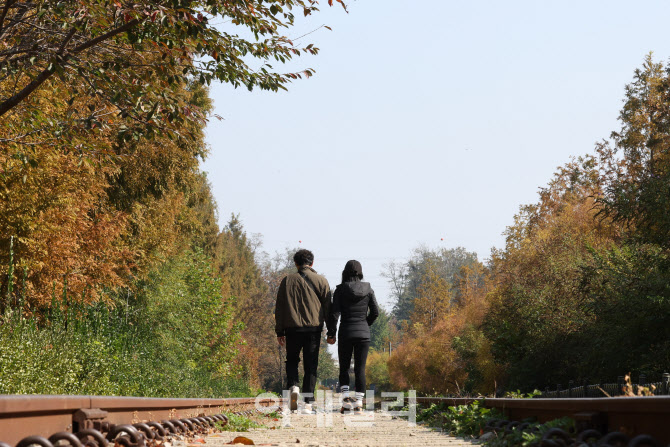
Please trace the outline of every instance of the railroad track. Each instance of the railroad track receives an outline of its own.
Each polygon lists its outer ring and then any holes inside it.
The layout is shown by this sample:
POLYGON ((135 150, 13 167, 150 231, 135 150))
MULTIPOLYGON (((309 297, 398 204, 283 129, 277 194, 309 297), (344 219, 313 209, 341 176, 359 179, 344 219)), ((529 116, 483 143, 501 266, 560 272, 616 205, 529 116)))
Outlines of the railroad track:
MULTIPOLYGON (((544 399, 540 398, 528 399, 493 398, 485 399, 484 406, 497 409, 505 416, 505 420, 498 421, 496 429, 509 429, 515 425, 519 425, 524 419, 533 418, 540 422, 544 422, 563 417, 569 417, 575 420, 577 431, 595 430, 603 438, 610 433, 619 433, 631 441, 638 437, 652 436, 659 445, 670 445, 670 396, 650 396, 646 397, 576 398, 544 399)), ((417 397, 417 403, 428 405, 435 403, 446 403, 453 406, 469 404, 475 400, 466 398, 437 398, 417 397)), ((646 442, 638 445, 655 445, 647 438, 646 442)), ((612 445, 630 445, 627 441, 612 445)))
POLYGON ((218 422, 224 424, 228 421, 223 413, 242 413, 254 409, 256 403, 266 406, 274 402, 269 399, 239 398, 219 399, 175 399, 97 396, 22 395, 0 395, 0 447, 27 447, 31 445, 51 447, 61 439, 72 447, 106 447, 108 442, 118 437, 124 447, 143 447, 145 439, 155 439, 171 435, 195 435, 204 433, 218 422))
MULTIPOLYGON (((174 399, 88 396, 55 396, 21 395, 17 396, 0 396, 0 447, 27 447, 33 445, 48 447, 64 443, 73 447, 105 447, 116 444, 125 447, 143 447, 170 436, 192 436, 207 433, 214 424, 227 422, 224 413, 239 413, 255 411, 255 403, 268 406, 276 403, 270 399, 239 398, 223 399, 174 399)), ((541 422, 567 416, 573 418, 580 430, 595 430, 603 437, 609 432, 620 432, 619 445, 652 446, 668 445, 670 441, 670 396, 641 397, 552 399, 508 399, 496 398, 486 399, 484 405, 501 411, 506 419, 497 421, 489 428, 496 431, 513 429, 524 419, 532 417, 541 422), (633 441, 622 443, 623 437, 633 441)), ((475 400, 463 398, 420 398, 416 399, 418 404, 446 403, 450 405, 465 405, 475 400)), ((570 445, 573 441, 555 444, 550 439, 547 445, 570 445)), ((559 439, 565 434, 555 433, 555 439, 559 439)))

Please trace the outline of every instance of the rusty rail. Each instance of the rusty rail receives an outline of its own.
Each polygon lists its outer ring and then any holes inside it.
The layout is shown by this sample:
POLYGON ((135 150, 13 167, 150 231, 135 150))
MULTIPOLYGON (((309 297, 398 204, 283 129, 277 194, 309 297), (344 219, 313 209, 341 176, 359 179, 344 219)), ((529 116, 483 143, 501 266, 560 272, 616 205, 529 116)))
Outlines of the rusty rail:
MULTIPOLYGON (((570 417, 574 419, 579 430, 594 429, 604 434, 610 432, 620 432, 632 437, 645 434, 652 436, 665 445, 670 444, 670 396, 651 396, 645 397, 582 398, 552 399, 535 398, 531 399, 488 398, 483 401, 486 408, 495 408, 501 411, 509 421, 521 421, 528 418, 536 418, 540 423, 563 417, 570 417)), ((466 398, 439 398, 417 397, 417 404, 445 403, 452 405, 465 405, 480 399, 466 398)))
MULTIPOLYGON (((217 420, 223 422, 225 418, 222 413, 240 408, 253 406, 256 400, 252 398, 205 399, 175 399, 97 396, 23 395, 0 395, 0 447, 5 443, 11 446, 27 437, 38 436, 46 439, 56 433, 80 433, 86 430, 95 430, 102 433, 112 433, 115 427, 126 427, 125 432, 132 441, 133 437, 129 434, 133 429, 132 424, 141 426, 134 428, 141 434, 146 428, 141 424, 151 421, 168 421, 156 423, 169 432, 195 430, 199 426, 211 425, 217 420)), ((261 405, 270 405, 273 401, 269 399, 258 400, 261 405)), ((90 443, 103 447, 100 443, 89 439, 90 443)), ((153 432, 161 431, 154 424, 153 432)), ((49 447, 40 440, 42 447, 49 447)), ((145 432, 144 437, 152 436, 145 432)))
MULTIPOLYGON (((225 422, 223 413, 251 407, 257 400, 253 398, 210 399, 172 399, 120 397, 15 395, 0 397, 0 447, 25 447, 34 444, 50 447, 60 439, 64 439, 73 447, 78 447, 77 438, 82 446, 107 447, 107 442, 116 439, 118 444, 128 447, 143 446, 146 439, 171 434, 202 431, 217 421, 225 422)), ((620 432, 631 438, 642 434, 651 435, 666 446, 670 441, 670 396, 642 397, 553 399, 517 399, 495 398, 485 399, 484 406, 501 410, 506 420, 499 423, 511 424, 530 417, 542 422, 566 416, 575 419, 580 430, 595 429, 601 433, 620 432)), ((436 398, 418 397, 417 404, 445 403, 451 405, 462 405, 474 402, 473 398, 436 398)), ((271 405, 275 402, 269 398, 257 401, 262 405, 271 405)))

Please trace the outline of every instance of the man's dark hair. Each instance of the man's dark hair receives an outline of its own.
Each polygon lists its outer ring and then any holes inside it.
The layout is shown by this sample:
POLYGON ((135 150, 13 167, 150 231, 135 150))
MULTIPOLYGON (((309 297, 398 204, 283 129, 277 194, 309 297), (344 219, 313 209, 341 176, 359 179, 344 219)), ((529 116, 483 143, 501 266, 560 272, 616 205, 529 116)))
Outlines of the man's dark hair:
POLYGON ((294 254, 293 260, 297 266, 306 266, 304 265, 311 266, 314 260, 314 256, 312 252, 306 249, 301 249, 294 254))

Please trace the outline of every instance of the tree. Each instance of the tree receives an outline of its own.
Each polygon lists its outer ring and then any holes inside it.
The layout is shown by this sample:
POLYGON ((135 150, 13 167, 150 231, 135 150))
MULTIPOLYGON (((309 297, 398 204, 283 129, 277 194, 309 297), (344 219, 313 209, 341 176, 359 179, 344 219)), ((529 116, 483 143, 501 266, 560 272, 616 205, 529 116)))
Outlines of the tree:
MULTIPOLYGON (((320 341, 320 347, 317 374, 317 378, 319 381, 336 380, 339 376, 339 369, 331 353, 328 349, 328 345, 326 341, 326 337, 322 334, 320 341)), ((304 366, 304 361, 300 364, 304 366)))
POLYGON ((658 354, 668 349, 668 319, 670 300, 667 284, 670 277, 669 249, 670 225, 670 77, 666 68, 648 55, 626 90, 626 97, 620 114, 621 130, 612 133, 610 140, 597 144, 597 155, 579 158, 559 169, 547 188, 541 189, 538 203, 523 207, 508 230, 505 249, 494 251, 491 266, 494 287, 490 294, 491 305, 483 328, 497 362, 506 366, 510 387, 530 389, 568 380, 611 380, 628 371, 640 371, 660 377, 669 358, 658 354))
POLYGON ((3 273, 1 289, 6 294, 12 283, 20 286, 14 289, 14 297, 21 295, 26 297, 25 308, 34 311, 49 304, 55 296, 61 297, 66 285, 71 299, 90 302, 103 298, 103 289, 112 290, 125 284, 134 258, 134 250, 121 242, 127 230, 129 214, 106 205, 107 176, 114 172, 108 168, 97 170, 79 160, 77 154, 65 150, 61 144, 32 146, 24 157, 12 157, 4 152, 0 152, 0 239, 0 265, 3 273), (13 263, 18 267, 11 276, 3 274, 9 271, 10 240, 13 235, 13 263))
POLYGON ((388 348, 388 344, 391 339, 390 327, 391 323, 391 316, 383 307, 379 307, 379 314, 377 318, 370 328, 371 338, 370 348, 377 351, 382 351, 388 348))
POLYGON ((267 286, 264 282, 261 269, 256 261, 254 249, 243 227, 238 215, 232 214, 224 229, 218 234, 212 251, 211 260, 221 285, 221 294, 225 297, 234 297, 235 305, 233 312, 235 320, 241 322, 245 328, 242 334, 245 344, 240 347, 240 356, 236 359, 241 371, 240 375, 255 388, 264 387, 264 362, 273 356, 272 348, 276 349, 276 343, 272 329, 274 325, 273 317, 274 299, 269 296, 267 286))
POLYGON ((155 323, 152 329, 153 337, 161 341, 160 346, 168 352, 181 358, 185 363, 188 359, 202 364, 222 378, 228 378, 240 374, 239 364, 236 360, 240 343, 240 332, 245 325, 234 318, 235 298, 221 295, 221 279, 216 277, 216 271, 212 268, 210 260, 200 251, 185 251, 160 267, 151 277, 139 298, 142 302, 137 307, 142 310, 142 317, 155 323))
MULTIPOLYGON (((396 387, 407 388, 412 387, 428 394, 491 393, 501 376, 500 367, 495 364, 491 350, 491 344, 482 330, 482 324, 489 308, 487 295, 491 288, 489 272, 480 262, 474 262, 461 266, 450 282, 437 273, 436 264, 429 260, 426 266, 407 330, 388 361, 388 372, 391 381, 396 387)), ((384 369, 377 359, 373 364, 383 374, 384 369)))
POLYGON ((436 265, 430 260, 425 267, 425 272, 421 279, 421 283, 417 289, 417 295, 414 301, 414 307, 410 318, 412 325, 419 324, 428 329, 432 329, 438 321, 447 316, 451 306, 453 297, 453 293, 451 289, 451 284, 443 277, 438 274, 436 265))
POLYGON ((643 372, 652 380, 659 378, 666 372, 670 356, 670 271, 670 252, 658 245, 626 242, 603 253, 594 255, 595 263, 584 271, 582 285, 584 292, 589 299, 590 310, 596 316, 591 324, 584 328, 578 339, 582 369, 593 377, 613 379, 625 372, 643 372))
POLYGON ((513 224, 506 231, 506 247, 493 252, 491 264, 493 288, 489 295, 491 303, 484 325, 485 334, 492 344, 493 353, 498 363, 505 366, 510 378, 509 387, 525 389, 542 388, 547 384, 586 377, 579 363, 587 357, 579 355, 582 331, 594 321, 595 316, 583 288, 583 269, 594 264, 593 252, 602 253, 617 240, 619 229, 608 220, 595 219, 598 212, 595 201, 601 189, 598 165, 594 157, 584 157, 567 164, 559 169, 547 187, 541 189, 538 203, 522 207, 513 224))
MULTIPOLYGON (((186 125, 193 139, 171 140, 164 135, 118 143, 112 131, 89 131, 68 135, 74 139, 59 138, 26 146, 19 149, 0 151, 0 212, 0 265, 6 266, 8 261, 9 236, 15 236, 15 260, 21 271, 26 271, 25 290, 16 292, 26 294, 30 309, 49 305, 55 292, 62 293, 66 283, 71 298, 88 302, 104 299, 117 288, 132 286, 133 278, 143 278, 168 258, 188 248, 199 247, 211 254, 212 246, 219 231, 216 221, 216 207, 207 181, 198 164, 206 154, 203 131, 199 123, 191 122, 186 125), (84 156, 78 146, 84 140, 98 151, 84 156)), ((65 93, 54 86, 45 86, 32 97, 44 105, 43 112, 52 117, 67 113, 60 103, 65 93)), ((189 104, 208 110, 210 105, 205 87, 190 83, 177 93, 189 104)), ((18 274, 13 283, 25 284, 18 274)), ((12 282, 3 278, 2 288, 12 282)), ((72 107, 82 106, 77 98, 72 107)))
POLYGON ((667 211, 670 207, 670 74, 670 67, 664 67, 662 63, 655 63, 650 53, 645 59, 642 69, 635 70, 633 82, 627 85, 625 103, 619 117, 622 126, 620 131, 612 133, 612 141, 599 144, 598 149, 602 166, 604 190, 598 201, 602 208, 602 214, 624 225, 629 235, 641 241, 670 246, 670 216, 667 211))
POLYGON ((480 262, 475 262, 462 266, 454 278, 454 283, 455 301, 461 306, 471 302, 477 302, 482 301, 481 290, 487 290, 488 284, 487 278, 488 272, 485 266, 480 262))
POLYGON ((670 74, 668 67, 654 61, 650 53, 645 59, 642 68, 635 70, 633 81, 627 85, 624 105, 619 116, 621 130, 612 133, 611 140, 597 145, 602 175, 603 192, 598 198, 601 218, 611 219, 619 226, 624 237, 607 251, 594 253, 594 262, 584 269, 582 288, 589 300, 589 308, 597 318, 584 330, 583 339, 589 341, 583 357, 588 360, 584 366, 602 377, 613 377, 629 371, 642 371, 651 376, 664 373, 669 357, 658 353, 667 351, 669 338, 670 292, 668 288, 670 276, 670 74))
POLYGON ((391 391, 391 387, 389 371, 387 363, 389 357, 388 353, 383 353, 382 351, 374 350, 369 353, 366 363, 366 375, 367 383, 369 383, 368 388, 372 385, 374 385, 377 392, 382 391, 391 391))
POLYGON ((4 121, 10 112, 23 117, 32 116, 33 130, 18 127, 11 119, 7 121, 5 142, 21 143, 30 140, 34 133, 54 126, 50 117, 40 111, 39 103, 25 101, 46 84, 57 85, 64 90, 68 103, 83 95, 94 100, 86 114, 73 115, 74 121, 58 123, 65 128, 82 121, 104 128, 111 113, 143 124, 144 133, 158 127, 177 137, 184 121, 205 119, 197 108, 186 106, 171 90, 172 85, 188 84, 192 79, 204 85, 214 80, 252 89, 279 90, 295 79, 313 74, 313 70, 280 74, 269 64, 270 60, 283 63, 303 53, 317 54, 319 50, 311 44, 299 49, 281 30, 293 26, 296 20, 294 9, 306 16, 318 10, 316 0, 242 0, 232 3, 221 0, 139 2, 119 1, 63 1, 56 4, 42 0, 35 2, 5 0, 0 3, 0 115, 4 121), (257 68, 249 65, 249 58, 262 63, 257 68), (238 34, 243 31, 254 38, 246 40, 238 34), (215 25, 219 18, 225 25, 215 25))
POLYGON ((399 325, 409 320, 418 294, 418 290, 429 265, 434 270, 436 274, 442 277, 451 284, 460 267, 477 261, 476 253, 468 252, 462 247, 451 249, 430 250, 425 247, 419 247, 413 251, 412 257, 405 263, 392 262, 385 265, 383 276, 387 277, 392 286, 392 295, 395 301, 392 313, 399 325))
POLYGON ((414 389, 422 393, 430 395, 444 395, 460 393, 467 379, 467 374, 457 351, 451 346, 453 337, 461 331, 464 322, 462 317, 454 316, 454 318, 442 318, 432 331, 425 330, 419 336, 411 335, 406 335, 402 344, 395 349, 387 364, 391 382, 395 389, 414 389))

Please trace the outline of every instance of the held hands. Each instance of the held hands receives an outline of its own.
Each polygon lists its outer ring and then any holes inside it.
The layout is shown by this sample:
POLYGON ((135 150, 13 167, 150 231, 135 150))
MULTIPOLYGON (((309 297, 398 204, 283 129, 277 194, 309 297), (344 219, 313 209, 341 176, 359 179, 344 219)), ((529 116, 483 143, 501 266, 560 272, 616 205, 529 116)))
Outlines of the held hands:
MULTIPOLYGON (((284 347, 286 343, 286 339, 285 336, 280 336, 282 337, 277 337, 277 341, 279 345, 279 346, 284 347)), ((327 339, 327 343, 332 345, 336 343, 336 337, 332 336, 334 337, 328 337, 327 339)))

